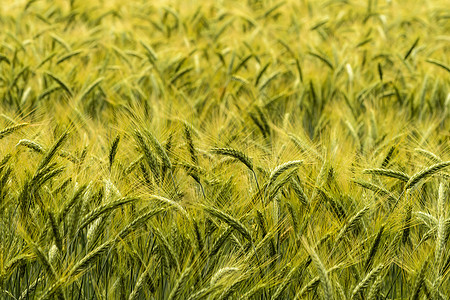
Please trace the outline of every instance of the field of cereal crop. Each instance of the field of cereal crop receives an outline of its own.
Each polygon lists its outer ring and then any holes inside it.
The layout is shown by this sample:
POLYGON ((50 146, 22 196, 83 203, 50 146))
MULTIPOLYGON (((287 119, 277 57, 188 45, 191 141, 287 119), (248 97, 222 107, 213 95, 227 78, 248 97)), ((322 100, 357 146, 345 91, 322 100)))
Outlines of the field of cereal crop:
POLYGON ((2 0, 0 8, 0 299, 372 299, 449 299, 450 293, 450 11, 447 0, 316 0, 204 0, 91 0, 2 0))

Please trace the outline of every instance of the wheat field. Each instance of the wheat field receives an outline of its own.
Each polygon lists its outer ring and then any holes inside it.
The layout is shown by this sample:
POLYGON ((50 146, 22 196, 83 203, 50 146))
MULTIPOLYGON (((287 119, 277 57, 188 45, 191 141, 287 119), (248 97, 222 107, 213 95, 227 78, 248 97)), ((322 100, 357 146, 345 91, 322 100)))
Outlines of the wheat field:
POLYGON ((316 0, 206 0, 107 0, 2 0, 0 6, 0 299, 381 299, 450 299, 450 10, 446 0, 316 0))

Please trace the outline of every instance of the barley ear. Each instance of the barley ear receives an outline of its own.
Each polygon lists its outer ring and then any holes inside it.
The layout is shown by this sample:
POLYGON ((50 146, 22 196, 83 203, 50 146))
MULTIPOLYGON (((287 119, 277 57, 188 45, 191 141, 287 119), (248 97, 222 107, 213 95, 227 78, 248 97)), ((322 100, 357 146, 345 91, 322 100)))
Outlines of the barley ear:
POLYGON ((365 276, 363 280, 361 280, 358 284, 353 290, 351 296, 350 300, 357 299, 358 299, 358 295, 362 294, 364 291, 369 285, 371 281, 378 277, 385 265, 381 264, 379 266, 374 269, 365 276))
POLYGON ((427 270, 428 262, 426 261, 424 262, 417 276, 412 290, 414 290, 413 291, 410 298, 412 300, 418 300, 420 295, 420 292, 424 284, 425 274, 427 270))
POLYGON ((371 247, 367 258, 365 264, 365 268, 366 272, 368 271, 372 264, 376 254, 379 248, 381 240, 382 235, 385 228, 385 227, 384 223, 379 230, 375 239, 371 247))
POLYGON ((333 298, 333 291, 332 284, 328 277, 327 271, 325 267, 314 249, 314 248, 308 246, 305 239, 303 239, 303 243, 311 257, 313 263, 316 268, 316 269, 319 274, 319 280, 323 290, 324 295, 324 299, 328 300, 332 300, 333 298))
POLYGON ((210 214, 211 215, 223 221, 233 228, 237 231, 249 241, 251 242, 252 240, 251 234, 248 230, 242 223, 235 219, 231 216, 217 209, 210 207, 208 207, 204 206, 204 210, 210 214))
POLYGON ((271 186, 281 174, 289 169, 296 167, 297 167, 304 162, 300 160, 295 160, 293 161, 289 161, 280 165, 279 165, 273 169, 269 176, 269 178, 266 187, 266 195, 268 190, 271 186))
POLYGON ((118 147, 120 140, 120 135, 117 135, 114 140, 112 144, 111 145, 109 153, 109 170, 111 171, 112 166, 114 162, 115 157, 117 153, 118 147))
POLYGON ((382 287, 384 277, 382 273, 379 273, 372 286, 368 294, 367 300, 375 300, 379 299, 378 296, 379 293, 382 287))
POLYGON ((183 288, 187 288, 187 282, 189 279, 191 271, 191 267, 187 267, 181 274, 171 291, 167 299, 168 300, 180 299, 180 297, 183 293, 183 288))
POLYGON ((405 189, 409 189, 416 185, 419 181, 431 176, 434 174, 447 167, 450 166, 450 161, 445 161, 447 162, 436 163, 438 164, 433 165, 428 168, 424 169, 421 171, 413 175, 407 182, 405 186, 405 189))
POLYGON ((144 284, 147 280, 147 278, 151 269, 150 266, 152 265, 150 265, 146 267, 146 268, 139 277, 133 289, 128 298, 128 300, 133 300, 138 299, 139 294, 142 289, 144 284))
POLYGON ((408 175, 402 172, 388 169, 367 169, 363 171, 363 173, 368 174, 384 176, 398 179, 404 182, 408 182, 409 178, 410 179, 408 175))
POLYGON ((64 143, 68 137, 68 133, 66 130, 66 132, 61 135, 61 136, 53 145, 47 152, 47 153, 42 159, 37 169, 37 170, 41 170, 48 165, 59 149, 64 143))
POLYGON ((5 137, 25 127, 29 125, 29 123, 21 123, 23 124, 19 124, 8 127, 0 131, 0 140, 5 137))

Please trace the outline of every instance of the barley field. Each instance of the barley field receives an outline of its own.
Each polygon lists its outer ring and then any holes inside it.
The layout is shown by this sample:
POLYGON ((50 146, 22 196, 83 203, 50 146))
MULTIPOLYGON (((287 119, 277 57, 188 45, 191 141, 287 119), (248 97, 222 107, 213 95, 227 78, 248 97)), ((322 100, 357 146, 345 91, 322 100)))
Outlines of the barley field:
POLYGON ((133 0, 1 0, 0 11, 0 299, 371 299, 450 299, 450 8, 447 0, 282 0, 159 0, 155 1, 133 0))

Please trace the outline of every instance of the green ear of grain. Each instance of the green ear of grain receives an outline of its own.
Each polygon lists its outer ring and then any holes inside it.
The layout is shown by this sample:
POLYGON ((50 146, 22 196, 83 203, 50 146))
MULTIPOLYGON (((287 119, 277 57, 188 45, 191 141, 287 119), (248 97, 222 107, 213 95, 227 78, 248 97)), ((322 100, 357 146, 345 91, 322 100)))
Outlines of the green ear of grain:
POLYGON ((419 148, 415 148, 414 150, 424 156, 431 160, 432 162, 437 163, 441 163, 442 161, 442 159, 435 154, 431 152, 424 149, 419 148))
POLYGON ((3 269, 3 275, 9 274, 11 272, 17 268, 22 266, 27 263, 33 260, 36 256, 31 254, 21 254, 11 258, 8 262, 4 262, 3 269))
POLYGON ((62 208, 61 209, 57 219, 58 223, 65 219, 72 207, 81 199, 85 192, 87 188, 87 185, 84 185, 79 188, 78 188, 73 197, 69 200, 65 201, 62 208))
POLYGON ((150 149, 149 145, 147 143, 144 138, 144 137, 140 131, 136 130, 135 133, 135 137, 137 141, 137 143, 139 147, 142 151, 144 155, 145 160, 150 168, 155 178, 158 180, 160 175, 160 169, 159 164, 156 157, 150 149))
POLYGON ((215 286, 211 287, 212 286, 208 286, 208 287, 201 289, 198 291, 190 295, 188 299, 187 297, 187 300, 194 300, 207 299, 209 295, 210 295, 216 291, 217 291, 219 287, 215 286))
POLYGON ((146 131, 147 135, 149 138, 154 148, 158 154, 162 161, 162 163, 165 168, 172 169, 172 164, 170 159, 166 151, 162 146, 158 140, 156 138, 150 131, 146 131))
POLYGON ((45 151, 45 149, 39 144, 33 141, 25 139, 21 139, 16 146, 23 146, 28 148, 36 152, 40 153, 44 153, 45 151))
POLYGON ((210 207, 203 206, 204 210, 214 217, 215 217, 223 221, 233 228, 238 232, 242 234, 247 240, 251 242, 252 238, 250 233, 246 227, 240 222, 231 216, 217 209, 210 207))
POLYGON ((141 199, 136 197, 135 198, 125 197, 105 204, 100 206, 93 210, 82 218, 79 225, 78 230, 82 230, 84 228, 92 222, 101 216, 121 207, 124 205, 132 203, 137 201, 141 199))
POLYGON ((369 207, 365 207, 362 209, 351 218, 351 219, 346 222, 344 226, 340 231, 336 239, 336 244, 342 239, 343 239, 348 232, 355 228, 356 224, 361 220, 364 215, 369 209, 369 207))
POLYGON ((283 291, 285 290, 287 286, 290 282, 292 278, 297 272, 297 268, 295 267, 293 267, 285 277, 282 282, 275 291, 271 298, 271 300, 276 300, 281 299, 283 291))
POLYGON ((425 284, 424 279, 425 281, 425 276, 427 269, 428 264, 427 261, 425 261, 422 266, 420 270, 417 275, 415 282, 413 286, 411 295, 410 299, 413 300, 418 300, 420 295, 420 292, 424 285, 425 284))
POLYGON ((381 166, 382 169, 384 169, 388 166, 391 161, 393 156, 396 149, 396 147, 395 146, 391 146, 389 150, 381 166))
POLYGON ((427 62, 431 64, 435 65, 445 70, 450 73, 450 67, 439 61, 432 59, 426 59, 426 63, 427 62))
POLYGON ((97 247, 87 254, 72 267, 69 272, 69 275, 72 276, 76 275, 84 271, 88 268, 90 268, 99 257, 105 253, 114 245, 114 241, 110 240, 97 247))
POLYGON ((140 44, 143 46, 147 53, 147 55, 149 59, 152 63, 156 62, 158 58, 154 50, 151 46, 147 44, 142 41, 140 41, 140 44))
POLYGON ((361 280, 358 284, 353 290, 351 296, 351 300, 355 299, 359 299, 358 296, 359 294, 364 292, 364 290, 368 288, 369 285, 372 280, 376 279, 381 272, 385 265, 381 264, 375 268, 365 276, 363 280, 361 280))
POLYGON ((418 37, 414 42, 410 48, 409 49, 404 56, 404 60, 406 60, 410 55, 416 46, 417 46, 420 39, 420 37, 418 37))
POLYGON ((300 166, 303 162, 302 160, 292 160, 294 161, 289 161, 280 165, 279 165, 273 169, 269 176, 268 182, 267 184, 267 188, 269 188, 276 180, 282 173, 292 168, 300 166))
POLYGON ((73 97, 73 93, 72 91, 66 83, 61 79, 54 74, 50 72, 46 72, 46 74, 56 82, 70 97, 73 97))
POLYGON ((74 51, 73 51, 59 58, 56 63, 58 65, 67 60, 84 52, 82 51, 84 50, 76 50, 74 51))
POLYGON ((249 170, 253 171, 253 164, 250 158, 242 152, 234 149, 228 148, 215 148, 211 149, 211 152, 216 154, 221 155, 232 157, 242 162, 249 170))
POLYGON ((109 158, 109 167, 110 171, 114 162, 115 157, 117 153, 118 147, 120 140, 120 135, 117 135, 112 144, 111 145, 108 158, 109 158))
POLYGON ((230 226, 229 228, 228 228, 219 236, 211 247, 211 249, 209 253, 209 256, 212 257, 218 253, 218 252, 224 244, 227 239, 229 238, 232 233, 234 229, 234 228, 230 226))
POLYGON ((309 202, 308 197, 304 191, 303 190, 299 182, 299 179, 294 177, 291 181, 291 185, 295 193, 299 199, 302 204, 306 207, 309 207, 309 202))
POLYGON ((321 282, 319 275, 316 277, 315 277, 298 292, 294 298, 294 300, 303 299, 304 299, 303 297, 304 295, 313 291, 318 287, 321 282))
POLYGON ((163 234, 158 228, 154 227, 153 232, 159 241, 159 246, 162 247, 167 258, 169 263, 170 264, 175 267, 177 272, 179 273, 180 271, 180 264, 175 251, 172 246, 167 239, 163 234))
POLYGON ((186 141, 188 148, 189 153, 191 158, 192 163, 193 163, 196 165, 198 165, 198 159, 197 152, 195 148, 193 140, 191 131, 191 127, 189 126, 185 123, 183 127, 184 128, 183 133, 184 131, 184 137, 186 141))
POLYGON ((384 277, 382 273, 379 273, 377 278, 375 280, 368 294, 367 300, 375 300, 379 299, 379 293, 382 287, 384 277))
POLYGON ((260 189, 258 181, 254 168, 252 160, 245 154, 243 152, 230 148, 214 148, 210 151, 216 154, 221 155, 228 156, 236 159, 243 163, 248 169, 252 172, 256 182, 258 192, 260 189))
POLYGON ((376 237, 373 242, 366 260, 365 265, 365 271, 367 272, 372 265, 373 262, 376 254, 379 248, 381 240, 382 235, 385 228, 385 225, 382 225, 378 232, 376 237))
POLYGON ((81 101, 93 90, 105 79, 102 77, 101 77, 97 79, 84 90, 79 96, 80 101, 81 101))
POLYGON ((25 127, 29 125, 29 123, 21 123, 23 124, 19 124, 8 127, 0 131, 0 140, 5 137, 25 127))
MULTIPOLYGON (((333 298, 333 291, 332 284, 328 276, 327 271, 324 266, 322 262, 314 249, 310 247, 307 247, 311 258, 314 265, 316 269, 319 274, 319 281, 322 287, 324 295, 324 299, 328 300, 332 300, 333 298)), ((304 243, 306 246, 305 242, 304 243)))
POLYGON ((142 214, 133 221, 131 222, 125 227, 117 234, 116 239, 123 239, 138 228, 147 222, 148 220, 154 216, 158 215, 161 213, 166 211, 166 209, 164 208, 160 208, 158 209, 154 209, 149 211, 142 214))
POLYGON ((268 191, 266 199, 266 204, 274 199, 282 188, 290 181, 291 181, 292 177, 296 174, 297 170, 298 169, 293 169, 295 170, 292 170, 283 178, 274 184, 273 185, 271 188, 272 189, 268 191))
POLYGON ((133 289, 128 298, 128 300, 133 300, 138 299, 139 295, 148 276, 150 276, 149 272, 151 271, 151 265, 150 265, 146 267, 146 268, 139 277, 133 289))
POLYGON ((353 180, 353 182, 357 184, 366 189, 373 191, 373 192, 378 194, 383 197, 387 197, 389 200, 394 201, 396 200, 395 196, 390 192, 384 188, 369 182, 364 181, 360 180, 353 180))
POLYGON ((175 208, 180 212, 181 212, 184 217, 188 220, 190 219, 189 215, 185 208, 184 208, 178 203, 170 199, 157 195, 150 195, 150 199, 153 199, 158 201, 169 205, 174 207, 175 208))
POLYGON ((363 173, 368 174, 384 176, 398 179, 404 182, 408 182, 409 178, 410 179, 408 175, 402 172, 388 169, 367 169, 363 171, 363 173))
POLYGON ((427 168, 413 175, 407 182, 405 186, 405 189, 410 189, 420 181, 429 177, 443 169, 449 166, 450 166, 450 161, 448 161, 444 162, 438 163, 427 168))
POLYGON ((69 135, 66 131, 52 146, 47 152, 45 156, 42 159, 37 169, 38 171, 41 170, 48 165, 55 155, 59 149, 60 149, 67 139, 69 135))

